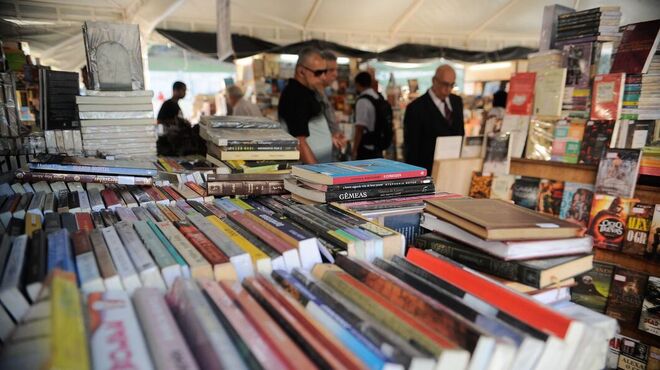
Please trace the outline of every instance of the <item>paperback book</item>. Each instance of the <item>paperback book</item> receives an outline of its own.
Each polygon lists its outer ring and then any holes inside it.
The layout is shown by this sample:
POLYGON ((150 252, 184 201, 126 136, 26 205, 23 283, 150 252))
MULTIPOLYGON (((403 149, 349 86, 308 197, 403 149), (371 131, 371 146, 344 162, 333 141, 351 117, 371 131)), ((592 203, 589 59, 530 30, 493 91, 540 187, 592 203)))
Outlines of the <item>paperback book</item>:
POLYGON ((637 203, 632 209, 627 221, 626 231, 626 235, 623 243, 622 252, 633 255, 640 256, 644 256, 646 253, 646 248, 654 209, 654 205, 649 204, 637 203))
POLYGON ((653 215, 648 238, 645 257, 651 260, 657 261, 660 260, 660 204, 656 204, 653 215))
POLYGON ((536 73, 532 72, 527 72, 525 73, 517 73, 512 76, 510 80, 506 106, 506 113, 512 115, 531 116, 534 100, 534 94, 536 77, 536 73))
POLYGON ((529 115, 525 116, 519 115, 505 114, 502 120, 502 126, 500 131, 510 133, 511 147, 511 158, 521 158, 524 153, 525 144, 527 140, 531 117, 529 115))
POLYGON ((542 213, 559 216, 564 187, 564 182, 546 179, 542 179, 539 183, 538 201, 536 210, 542 213))
POLYGON ((648 332, 657 336, 660 336, 660 277, 653 276, 649 276, 646 287, 638 328, 641 330, 648 332))
POLYGON ((489 174, 483 174, 480 172, 474 171, 472 174, 471 182, 468 196, 472 198, 490 198, 491 187, 492 185, 493 176, 489 174))
POLYGON ((576 285, 571 290, 571 300, 576 303, 601 313, 605 312, 606 306, 610 291, 614 269, 614 265, 600 262, 594 262, 592 270, 575 277, 576 285))
POLYGON ((516 205, 534 210, 536 209, 539 191, 540 179, 529 177, 522 177, 515 180, 512 189, 512 196, 511 198, 516 205))
POLYGON ((660 36, 660 20, 655 20, 631 24, 623 27, 623 34, 612 63, 611 72, 617 73, 621 72, 629 74, 634 74, 647 73, 657 49, 660 36))
POLYGON ((566 86, 575 87, 589 88, 590 83, 591 67, 593 43, 588 42, 584 43, 568 44, 563 46, 563 67, 567 68, 566 86))
POLYGON ((426 170, 423 168, 403 163, 385 159, 371 159, 369 160, 363 160, 343 162, 314 164, 315 165, 294 165, 292 168, 293 175, 308 181, 320 184, 330 185, 399 179, 426 176, 426 170))
POLYGON ((525 151, 525 158, 530 159, 547 161, 551 159, 552 148, 552 144, 554 140, 554 130, 556 121, 536 119, 537 118, 531 120, 529 127, 529 131, 527 139, 527 143, 525 151))
POLYGON ((569 182, 565 182, 559 216, 562 219, 576 223, 586 228, 588 225, 591 207, 593 199, 593 194, 594 186, 590 184, 585 184, 569 182))
POLYGON ((579 158, 579 163, 584 164, 597 164, 605 150, 609 147, 613 132, 615 123, 615 121, 588 121, 586 125, 583 140, 581 146, 579 158))
POLYGON ((511 138, 509 133, 500 133, 486 136, 486 150, 484 159, 483 170, 484 174, 496 175, 507 174, 509 173, 511 154, 511 144, 512 146, 511 138))
POLYGON ((518 177, 514 175, 497 175, 493 177, 490 192, 490 199, 498 199, 508 201, 512 199, 512 192, 514 183, 518 177))
POLYGON ((576 119, 572 119, 570 122, 566 120, 558 121, 555 127, 553 143, 552 142, 551 160, 566 163, 578 163, 578 158, 580 153, 581 143, 584 133, 585 125, 584 121, 580 121, 576 119))
POLYGON ((632 207, 636 200, 634 199, 624 198, 601 194, 596 193, 593 198, 590 214, 590 219, 588 233, 594 237, 594 247, 620 251, 624 238, 626 221, 632 207))
POLYGON ((648 276, 639 272, 617 267, 614 272, 611 289, 607 305, 606 314, 624 323, 637 323, 645 292, 648 276))
POLYGON ((599 163, 597 176, 595 186, 595 192, 621 197, 632 198, 634 194, 641 161, 641 151, 637 149, 618 149, 610 148, 605 150, 599 163))
POLYGON ((546 117, 559 117, 561 113, 562 104, 565 87, 567 68, 550 68, 536 74, 534 100, 534 115, 546 117))

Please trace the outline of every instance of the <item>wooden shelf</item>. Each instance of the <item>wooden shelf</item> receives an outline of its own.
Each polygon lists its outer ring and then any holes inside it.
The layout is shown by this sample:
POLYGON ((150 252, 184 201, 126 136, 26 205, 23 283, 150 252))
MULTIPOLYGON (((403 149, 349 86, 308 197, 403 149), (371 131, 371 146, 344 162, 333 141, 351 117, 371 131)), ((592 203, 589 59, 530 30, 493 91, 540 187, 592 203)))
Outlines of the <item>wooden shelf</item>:
POLYGON ((594 184, 596 179, 597 171, 597 167, 593 165, 575 164, 571 164, 559 162, 526 159, 520 158, 511 158, 510 174, 562 181, 594 184))
POLYGON ((644 273, 649 275, 660 276, 660 262, 650 261, 641 257, 639 258, 620 252, 607 250, 598 248, 594 248, 594 258, 596 261, 610 263, 625 268, 644 273))

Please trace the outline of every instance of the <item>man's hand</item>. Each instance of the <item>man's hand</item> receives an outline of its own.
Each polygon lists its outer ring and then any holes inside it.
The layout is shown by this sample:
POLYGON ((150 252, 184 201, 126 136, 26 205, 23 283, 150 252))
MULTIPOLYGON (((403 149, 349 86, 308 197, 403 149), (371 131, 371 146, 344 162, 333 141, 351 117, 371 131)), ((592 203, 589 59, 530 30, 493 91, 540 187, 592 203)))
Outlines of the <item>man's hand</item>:
POLYGON ((300 156, 301 161, 305 164, 314 164, 318 163, 316 159, 314 154, 308 144, 305 136, 298 136, 300 156))
POLYGON ((333 146, 339 149, 343 149, 346 145, 347 144, 347 140, 342 132, 338 132, 332 135, 332 140, 333 146))

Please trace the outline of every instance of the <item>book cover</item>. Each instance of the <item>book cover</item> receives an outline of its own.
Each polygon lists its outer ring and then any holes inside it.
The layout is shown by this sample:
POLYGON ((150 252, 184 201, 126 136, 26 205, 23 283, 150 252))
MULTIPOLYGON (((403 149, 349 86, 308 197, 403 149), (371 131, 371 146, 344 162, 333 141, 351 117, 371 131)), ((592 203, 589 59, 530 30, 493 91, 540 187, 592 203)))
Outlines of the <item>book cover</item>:
POLYGON ((647 367, 648 370, 656 369, 660 369, 660 348, 658 347, 651 346, 649 352, 647 367))
POLYGON ((567 68, 551 68, 541 72, 537 73, 535 82, 534 105, 533 114, 537 116, 554 117, 559 117, 561 113, 562 104, 565 87, 567 68))
POLYGON ((648 259, 656 261, 660 260, 660 204, 656 204, 655 206, 648 238, 645 256, 648 259))
POLYGON ((546 179, 542 179, 539 183, 539 190, 536 210, 542 213, 558 216, 560 212, 562 197, 563 196, 564 182, 546 179))
POLYGON ((525 158, 529 159, 542 160, 546 161, 551 159, 552 145, 554 138, 554 129, 556 121, 543 120, 535 118, 531 120, 529 127, 529 131, 527 139, 527 143, 525 151, 525 158))
POLYGON ((200 136, 204 139, 220 147, 231 146, 254 145, 285 146, 297 146, 298 140, 282 129, 271 129, 251 128, 247 129, 221 128, 213 128, 202 126, 200 128, 200 136))
POLYGON ((623 336, 622 337, 620 347, 620 352, 617 365, 617 369, 627 370, 630 369, 646 369, 647 363, 648 362, 649 346, 635 339, 623 336))
POLYGON ((555 127, 554 136, 551 153, 551 160, 567 163, 578 163, 578 158, 580 153, 581 143, 583 138, 585 126, 585 122, 574 119, 570 121, 564 120, 558 121, 555 127))
POLYGON ((365 160, 307 165, 294 165, 292 168, 292 174, 305 180, 328 185, 365 182, 426 176, 426 170, 423 168, 403 163, 385 159, 372 159, 365 160))
POLYGON ((584 135, 582 143, 578 162, 582 164, 597 164, 601 157, 603 152, 609 147, 613 132, 615 123, 615 121, 588 121, 585 127, 584 135))
POLYGON ((618 267, 617 266, 614 272, 610 294, 607 305, 606 314, 624 323, 630 323, 637 324, 640 311, 645 292, 648 276, 638 272, 618 267))
POLYGON ((649 276, 646 287, 638 328, 641 330, 648 332, 657 336, 660 336, 660 277, 653 276, 649 276))
POLYGON ((590 184, 585 184, 569 182, 565 182, 559 216, 562 219, 576 223, 586 228, 588 225, 591 207, 593 199, 593 194, 594 186, 590 184))
POLYGON ((629 74, 634 74, 647 73, 659 41, 660 20, 657 19, 652 21, 630 24, 624 27, 620 43, 618 47, 612 63, 611 72, 616 73, 622 72, 629 74))
POLYGON ((623 198, 602 194, 596 193, 593 198, 590 214, 588 233, 593 236, 595 247, 619 251, 623 243, 625 232, 625 224, 633 204, 637 201, 635 199, 623 198))
POLYGON ((597 176, 595 184, 595 191, 599 193, 603 193, 615 196, 630 198, 634 196, 635 188, 641 160, 641 151, 638 149, 620 149, 610 148, 605 150, 599 163, 597 176))
POLYGON ((512 195, 513 187, 514 183, 518 177, 514 175, 497 175, 493 177, 490 190, 490 199, 498 199, 508 201, 512 200, 512 195))
POLYGON ((570 44, 564 45, 562 54, 563 58, 563 67, 567 68, 566 82, 566 86, 575 87, 589 88, 593 45, 592 43, 586 42, 588 43, 570 44))
POLYGON ((482 152, 484 141, 484 136, 465 136, 463 140, 463 145, 462 145, 460 157, 463 158, 478 158, 482 156, 482 152))
POLYGON ((474 171, 472 174, 471 182, 468 196, 472 198, 490 198, 491 187, 493 178, 493 176, 489 174, 483 174, 480 172, 474 171))
POLYGON ((649 204, 637 203, 632 209, 627 221, 625 238, 623 242, 622 252, 629 254, 640 256, 644 256, 646 254, 646 250, 652 218, 654 210, 654 205, 649 204))
POLYGON ((592 99, 591 114, 590 118, 593 120, 614 120, 618 119, 621 112, 623 97, 623 91, 625 83, 625 73, 611 73, 594 77, 592 92, 592 99))
POLYGON ((482 172, 485 174, 497 175, 504 174, 508 174, 510 166, 511 152, 511 147, 512 143, 509 133, 501 133, 497 134, 491 134, 486 137, 486 149, 482 172))
POLYGON ((593 262, 593 268, 592 270, 579 275, 575 278, 577 285, 571 288, 571 301, 601 313, 605 312, 607 302, 610 292, 613 274, 615 266, 610 264, 599 262, 593 262))
POLYGON ((522 177, 515 180, 513 184, 511 198, 516 205, 534 210, 536 209, 539 191, 540 179, 528 177, 522 177))
POLYGON ((506 113, 512 115, 518 115, 527 116, 531 115, 534 101, 534 96, 536 77, 536 73, 532 72, 527 72, 523 73, 515 73, 510 79, 506 107, 506 113))
POLYGON ((505 114, 502 120, 501 132, 506 132, 510 133, 512 143, 511 154, 511 158, 521 158, 524 153, 525 144, 527 140, 531 116, 527 115, 525 116, 519 115, 505 114))

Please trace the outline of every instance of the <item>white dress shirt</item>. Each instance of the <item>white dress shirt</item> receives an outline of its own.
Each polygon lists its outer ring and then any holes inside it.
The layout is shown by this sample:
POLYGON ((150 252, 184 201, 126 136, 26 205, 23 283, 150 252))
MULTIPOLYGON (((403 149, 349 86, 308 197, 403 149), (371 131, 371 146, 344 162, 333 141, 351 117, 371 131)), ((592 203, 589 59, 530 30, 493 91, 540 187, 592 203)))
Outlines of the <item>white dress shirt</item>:
POLYGON ((447 96, 444 100, 444 101, 437 97, 431 89, 429 89, 428 92, 434 103, 438 109, 445 119, 448 119, 445 114, 445 103, 449 110, 449 111, 453 113, 453 110, 450 101, 449 96, 447 96))

